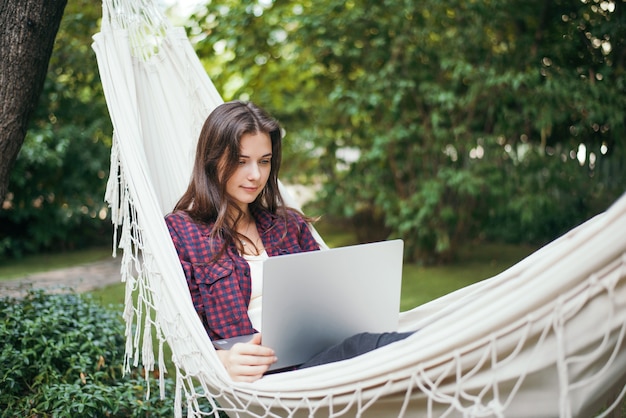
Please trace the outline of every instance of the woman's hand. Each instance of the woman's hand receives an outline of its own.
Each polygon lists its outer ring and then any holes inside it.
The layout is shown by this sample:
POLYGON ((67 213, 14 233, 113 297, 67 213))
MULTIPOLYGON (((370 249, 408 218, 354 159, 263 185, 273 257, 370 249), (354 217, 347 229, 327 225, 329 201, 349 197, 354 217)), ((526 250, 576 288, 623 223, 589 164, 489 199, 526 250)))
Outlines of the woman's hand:
POLYGON ((218 356, 224 365, 228 373, 234 381, 245 382, 253 382, 261 378, 268 369, 277 359, 273 350, 267 347, 261 346, 261 334, 255 334, 250 342, 246 343, 238 343, 228 350, 217 350, 218 356))

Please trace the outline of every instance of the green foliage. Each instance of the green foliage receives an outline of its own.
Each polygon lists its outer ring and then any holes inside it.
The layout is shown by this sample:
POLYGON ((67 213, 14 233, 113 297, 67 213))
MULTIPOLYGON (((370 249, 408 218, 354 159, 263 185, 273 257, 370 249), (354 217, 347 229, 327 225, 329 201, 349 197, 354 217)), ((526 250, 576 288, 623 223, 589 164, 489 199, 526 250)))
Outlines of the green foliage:
POLYGON ((98 30, 97 23, 101 13, 101 5, 82 0, 68 3, 57 38, 42 96, 33 116, 22 148, 11 174, 9 192, 0 213, 0 256, 16 257, 45 250, 62 250, 103 243, 103 237, 109 236, 110 227, 106 221, 106 209, 103 200, 108 170, 112 130, 98 75, 95 57, 91 49, 91 36, 98 30))
MULTIPOLYGON (((104 308, 87 297, 74 294, 48 295, 41 292, 31 292, 24 300, 6 298, 0 299, 0 339, 4 342, 0 352, 0 417, 74 417, 79 416, 102 417, 127 417, 172 416, 171 402, 161 401, 154 394, 149 400, 145 400, 146 382, 142 377, 122 377, 122 370, 124 343, 124 328, 117 314, 104 308)), ((173 390, 173 381, 166 379, 168 390, 173 390)))
POLYGON ((549 240, 604 208, 624 191, 626 80, 624 53, 626 33, 624 2, 495 0, 482 2, 452 1, 292 1, 270 2, 213 0, 204 13, 197 14, 190 33, 202 40, 196 44, 218 87, 228 98, 252 99, 278 116, 287 129, 286 178, 300 181, 304 177, 323 186, 319 210, 335 216, 348 217, 375 230, 368 237, 400 236, 406 240, 409 258, 435 263, 452 259, 461 244, 478 236, 533 243, 549 240))

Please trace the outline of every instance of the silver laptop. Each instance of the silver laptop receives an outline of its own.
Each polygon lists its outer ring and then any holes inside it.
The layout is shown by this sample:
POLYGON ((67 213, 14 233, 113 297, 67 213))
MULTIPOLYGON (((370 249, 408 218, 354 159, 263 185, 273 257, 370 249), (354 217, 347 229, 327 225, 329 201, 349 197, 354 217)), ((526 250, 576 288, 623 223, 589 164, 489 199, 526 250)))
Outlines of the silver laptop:
MULTIPOLYGON (((279 361, 271 366, 270 371, 292 367, 303 363, 325 349, 355 334, 362 332, 385 332, 396 331, 398 326, 402 272, 403 240, 387 241, 343 247, 333 249, 271 257, 263 263, 262 345, 273 348, 279 361)), ((234 342, 250 340, 250 335, 213 342, 217 348, 230 348, 234 342)))

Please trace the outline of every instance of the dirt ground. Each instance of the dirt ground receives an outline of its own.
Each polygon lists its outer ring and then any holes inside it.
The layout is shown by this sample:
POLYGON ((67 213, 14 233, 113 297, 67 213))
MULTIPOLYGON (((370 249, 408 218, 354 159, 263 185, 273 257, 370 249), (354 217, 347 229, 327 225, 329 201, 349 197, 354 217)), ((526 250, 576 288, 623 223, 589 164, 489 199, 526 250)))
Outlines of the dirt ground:
POLYGON ((4 281, 0 281, 0 294, 3 296, 20 297, 25 294, 31 289, 43 289, 48 292, 67 292, 71 290, 81 293, 108 286, 120 282, 120 269, 121 257, 111 258, 107 260, 68 268, 32 274, 21 278, 4 281))

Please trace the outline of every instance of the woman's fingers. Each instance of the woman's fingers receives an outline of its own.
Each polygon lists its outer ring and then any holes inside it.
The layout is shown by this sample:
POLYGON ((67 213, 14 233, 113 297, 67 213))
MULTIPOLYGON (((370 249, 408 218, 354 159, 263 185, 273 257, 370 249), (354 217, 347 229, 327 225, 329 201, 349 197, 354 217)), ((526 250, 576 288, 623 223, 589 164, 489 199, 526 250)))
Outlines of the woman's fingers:
POLYGON ((275 353, 271 348, 260 345, 261 339, 260 334, 256 334, 250 342, 236 344, 229 350, 221 350, 217 352, 219 356, 233 380, 237 381, 250 382, 257 380, 268 370, 269 366, 276 361, 275 353))

